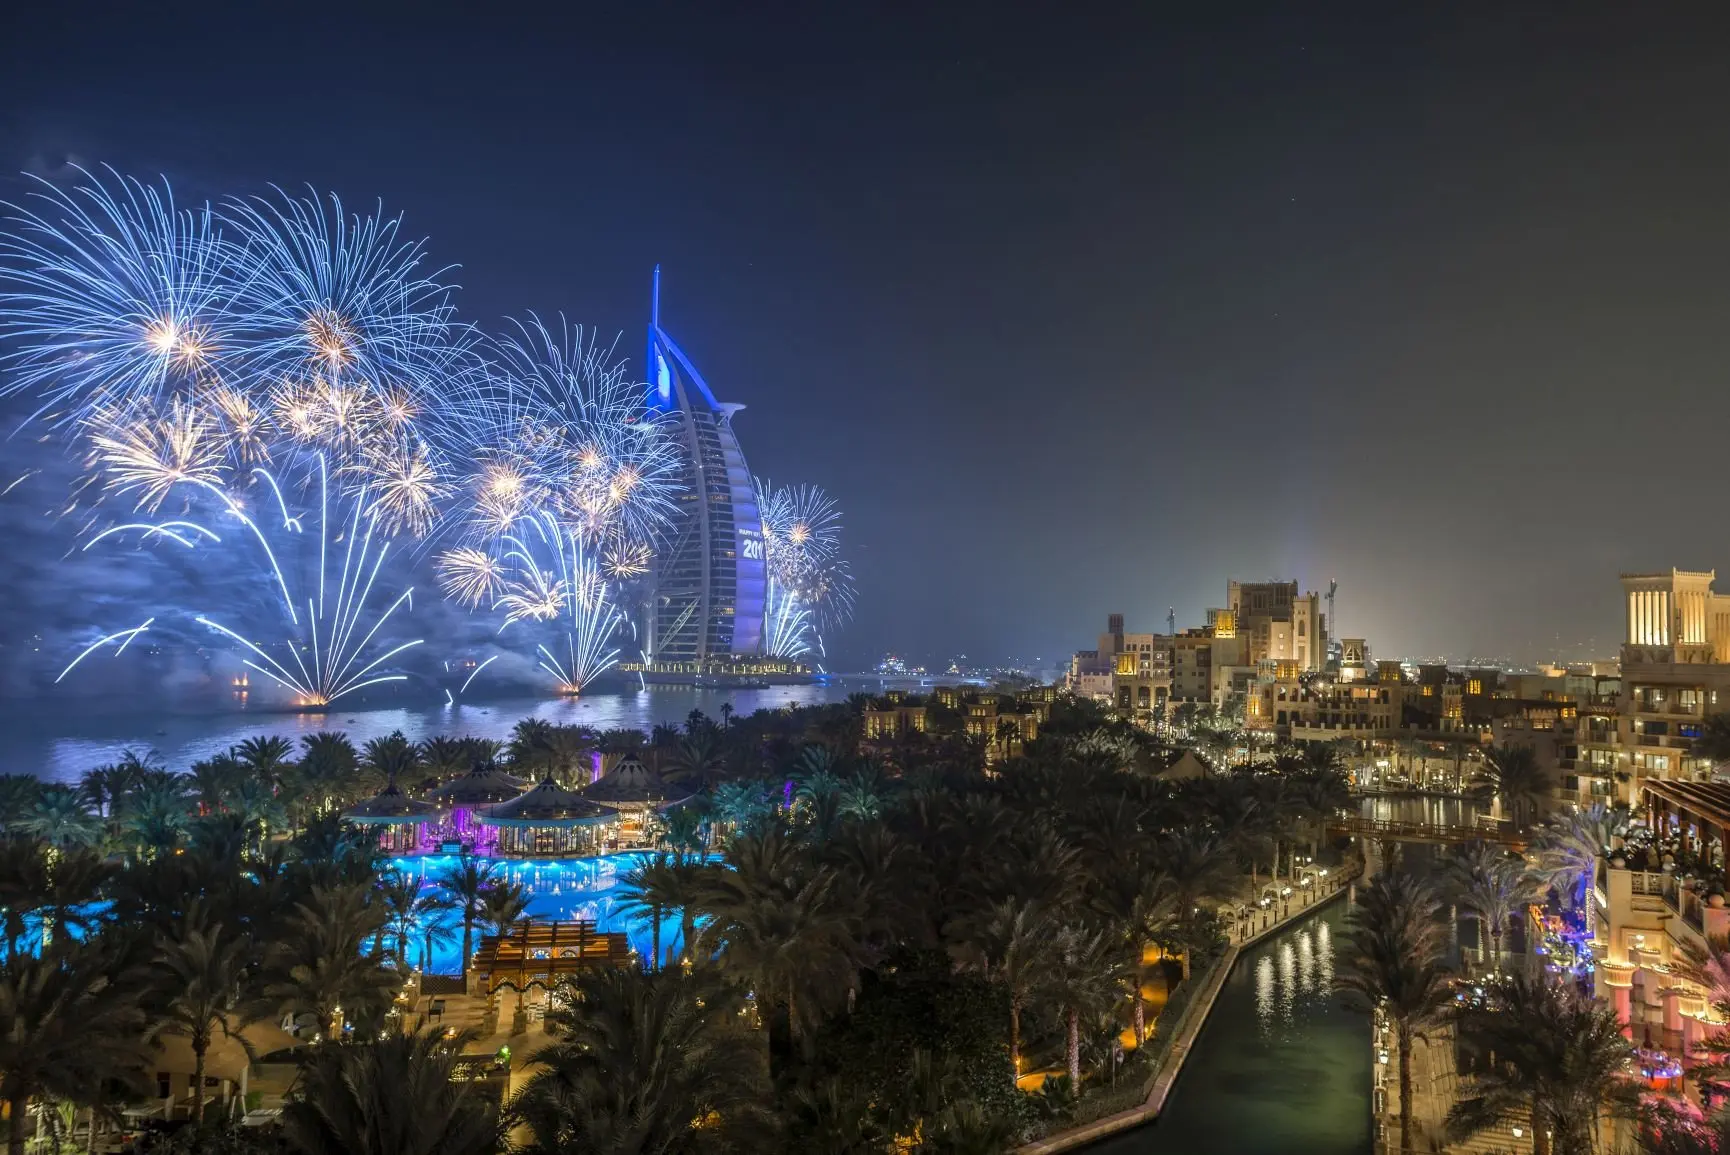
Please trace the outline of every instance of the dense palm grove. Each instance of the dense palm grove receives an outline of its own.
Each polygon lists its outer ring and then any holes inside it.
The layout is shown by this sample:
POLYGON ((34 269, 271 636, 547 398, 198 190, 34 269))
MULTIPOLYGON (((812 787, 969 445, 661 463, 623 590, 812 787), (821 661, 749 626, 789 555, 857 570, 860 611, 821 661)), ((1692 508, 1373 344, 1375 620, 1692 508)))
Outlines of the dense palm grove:
POLYGON ((1079 1096, 1129 1084, 1141 1063, 1123 1039, 1152 1033, 1139 985, 1143 960, 1160 946, 1174 983, 1223 944, 1216 906, 1316 850, 1323 820, 1347 799, 1331 750, 1290 751, 1227 775, 1183 783, 1162 779, 1169 752, 1088 705, 1062 702, 1028 755, 988 769, 957 714, 863 757, 858 703, 604 734, 525 721, 509 745, 437 739, 418 747, 394 735, 356 750, 340 735, 255 740, 179 774, 137 758, 90 772, 78 788, 0 778, 5 961, 0 968, 0 1095, 10 1106, 12 1151, 22 1151, 31 1118, 43 1134, 154 1093, 145 1081, 158 1040, 179 1035, 198 1056, 256 1021, 292 1019, 315 1028, 279 1127, 231 1133, 232 1104, 157 1147, 315 1152, 656 1151, 995 1151, 1073 1114, 1079 1096), (488 758, 537 775, 576 775, 594 752, 633 747, 700 800, 667 815, 658 850, 632 876, 634 907, 656 936, 639 970, 585 972, 561 997, 508 1103, 450 1076, 457 1048, 400 1029, 405 950, 454 903, 465 940, 520 917, 527 897, 473 858, 460 861, 437 892, 392 874, 372 838, 342 825, 336 812, 385 783, 444 779, 488 758), (1050 1071, 1039 1094, 1017 1089, 1016 1072, 1050 1071))

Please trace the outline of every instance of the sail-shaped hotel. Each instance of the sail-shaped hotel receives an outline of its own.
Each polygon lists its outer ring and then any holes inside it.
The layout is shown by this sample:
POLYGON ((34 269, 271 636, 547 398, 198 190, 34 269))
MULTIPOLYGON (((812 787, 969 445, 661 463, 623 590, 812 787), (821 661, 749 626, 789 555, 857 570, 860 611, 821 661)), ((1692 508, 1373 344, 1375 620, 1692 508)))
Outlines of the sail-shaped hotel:
POLYGON ((652 682, 802 677, 810 674, 808 665, 762 655, 767 589, 764 536, 752 477, 731 422, 743 405, 719 402, 687 356, 661 326, 657 266, 646 361, 651 383, 651 402, 666 412, 683 450, 683 491, 677 499, 678 510, 658 551, 645 618, 645 661, 626 665, 652 682))

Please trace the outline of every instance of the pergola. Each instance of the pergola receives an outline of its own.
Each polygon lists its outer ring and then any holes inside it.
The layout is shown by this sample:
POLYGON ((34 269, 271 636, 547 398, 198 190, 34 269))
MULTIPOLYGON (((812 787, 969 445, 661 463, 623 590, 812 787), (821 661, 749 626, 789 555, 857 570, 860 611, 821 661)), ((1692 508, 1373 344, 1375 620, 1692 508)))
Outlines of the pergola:
POLYGON ((594 853, 600 841, 603 827, 617 821, 616 812, 583 798, 580 793, 563 787, 550 777, 515 799, 493 805, 478 816, 482 827, 498 828, 497 852, 506 855, 565 855, 594 853))
POLYGON ((634 965, 628 938, 623 932, 598 932, 593 921, 558 922, 527 919, 510 926, 502 936, 483 935, 472 966, 492 1009, 497 1010, 496 998, 503 989, 516 991, 520 1009, 524 993, 535 986, 550 991, 560 980, 588 967, 634 965))
POLYGON ((1679 837, 1685 849, 1702 862, 1722 871, 1726 860, 1726 846, 1730 844, 1730 784, 1659 780, 1645 780, 1642 785, 1649 825, 1657 837, 1679 837))
POLYGON ((399 854, 416 852, 422 848, 422 831, 428 823, 436 822, 442 815, 441 808, 436 804, 411 798, 392 780, 379 793, 343 812, 341 817, 344 822, 354 825, 380 828, 380 844, 387 852, 399 854))

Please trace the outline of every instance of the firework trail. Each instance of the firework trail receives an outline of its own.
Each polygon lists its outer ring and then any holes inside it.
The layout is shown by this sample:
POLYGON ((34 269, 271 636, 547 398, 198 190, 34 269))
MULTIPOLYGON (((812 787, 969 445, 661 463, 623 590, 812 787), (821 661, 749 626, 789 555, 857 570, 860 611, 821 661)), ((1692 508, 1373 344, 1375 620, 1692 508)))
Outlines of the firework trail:
MULTIPOLYGON (((215 507, 217 525, 238 524, 244 532, 237 535, 274 581, 278 625, 287 632, 263 642, 218 619, 214 612, 196 614, 193 620, 241 647, 244 665, 284 687, 301 707, 320 708, 367 686, 406 680, 406 674, 379 671, 390 660, 422 643, 420 638, 392 645, 378 639, 401 607, 412 606, 412 586, 392 596, 378 581, 391 547, 365 493, 334 492, 324 457, 314 455, 303 484, 286 490, 275 475, 261 467, 252 471, 260 516, 250 514, 242 500, 212 482, 188 477, 168 483, 168 489, 188 488, 190 507, 215 507), (309 492, 309 508, 298 517, 289 513, 288 492, 309 492)), ((234 549, 223 549, 224 535, 210 524, 185 518, 154 523, 129 523, 106 529, 92 538, 85 550, 109 539, 123 540, 137 532, 139 545, 161 537, 203 556, 211 565, 233 563, 234 549)))
POLYGON ((646 573, 656 544, 671 519, 680 487, 680 455, 664 415, 649 405, 647 387, 626 377, 624 365, 579 328, 560 324, 556 333, 534 316, 513 324, 514 332, 486 346, 487 366, 452 408, 470 439, 451 455, 475 464, 463 484, 469 518, 465 536, 474 542, 510 533, 521 520, 549 511, 599 553, 610 577, 621 581, 646 573))
MULTIPOLYGON (((614 603, 598 565, 589 555, 581 535, 562 523, 550 510, 525 519, 519 531, 500 536, 493 552, 473 547, 457 547, 443 551, 438 560, 441 583, 449 597, 462 604, 502 614, 501 634, 515 623, 542 623, 558 634, 552 648, 543 642, 535 646, 539 666, 554 677, 561 693, 576 694, 617 663, 618 652, 611 642, 626 620, 614 603)), ((529 625, 524 629, 542 637, 549 631, 529 625)))
MULTIPOLYGON (((332 462, 348 491, 373 493, 376 517, 393 533, 427 534, 451 482, 432 426, 439 426, 477 364, 469 331, 455 324, 442 272, 422 273, 422 246, 399 238, 400 220, 346 214, 336 199, 258 198, 178 209, 168 185, 148 186, 115 173, 79 171, 80 181, 66 190, 44 182, 24 206, 11 206, 0 239, 0 331, 7 348, 0 392, 36 394, 37 412, 93 447, 92 459, 113 471, 127 455, 165 460, 179 454, 188 474, 211 481, 224 469, 243 475, 284 447, 316 447, 332 462)), ((163 494, 143 490, 141 507, 151 508, 163 494)))
POLYGON ((812 651, 812 632, 809 611, 801 607, 795 595, 770 578, 767 590, 763 649, 767 656, 788 659, 803 657, 812 651))

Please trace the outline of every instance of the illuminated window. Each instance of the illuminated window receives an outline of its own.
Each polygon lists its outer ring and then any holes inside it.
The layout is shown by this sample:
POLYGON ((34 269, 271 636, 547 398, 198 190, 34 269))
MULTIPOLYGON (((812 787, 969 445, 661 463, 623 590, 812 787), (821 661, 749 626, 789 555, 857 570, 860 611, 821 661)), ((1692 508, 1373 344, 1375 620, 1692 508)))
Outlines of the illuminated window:
POLYGON ((1476 678, 1468 680, 1466 692, 1470 695, 1480 695, 1483 693, 1481 680, 1476 678))

